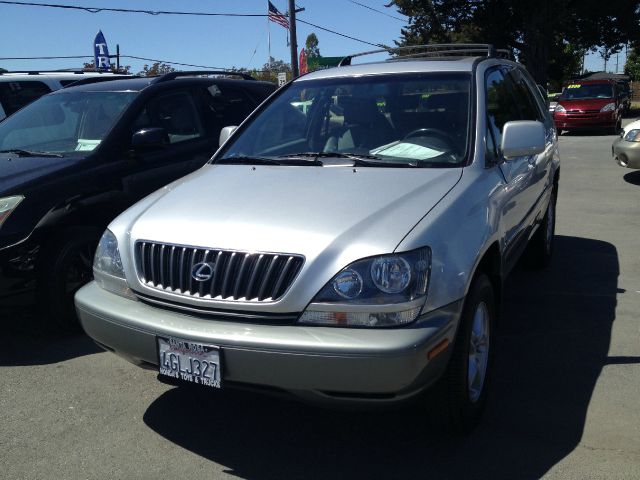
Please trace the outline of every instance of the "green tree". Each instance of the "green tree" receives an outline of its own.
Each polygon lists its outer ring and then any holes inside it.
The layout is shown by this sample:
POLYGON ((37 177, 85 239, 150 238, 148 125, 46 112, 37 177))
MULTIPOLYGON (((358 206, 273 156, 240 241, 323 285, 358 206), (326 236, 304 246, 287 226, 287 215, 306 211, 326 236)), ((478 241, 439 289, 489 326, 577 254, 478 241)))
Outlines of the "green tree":
POLYGON ((632 81, 640 81, 640 56, 637 49, 633 48, 628 51, 627 59, 625 65, 624 69, 624 73, 630 77, 632 81))
MULTIPOLYGON (((114 73, 118 73, 129 74, 131 73, 131 66, 127 65, 123 67, 121 64, 119 72, 116 68, 115 64, 111 64, 110 67, 110 71, 114 73)), ((95 64, 92 62, 85 62, 83 65, 83 71, 95 71, 95 64)))
POLYGON ((617 0, 613 2, 603 2, 599 0, 542 0, 538 1, 506 0, 392 0, 388 6, 395 6, 403 14, 409 17, 409 25, 401 30, 400 45, 431 43, 466 42, 490 43, 513 52, 528 69, 539 84, 546 85, 548 80, 548 69, 554 58, 562 56, 558 50, 569 44, 576 51, 598 48, 610 54, 618 52, 628 40, 636 38, 640 35, 640 11, 637 0, 617 0))
POLYGON ((320 56, 320 51, 318 45, 319 41, 315 33, 312 33, 307 36, 305 44, 305 51, 307 58, 316 58, 320 56))
POLYGON ((176 71, 175 69, 168 64, 159 62, 155 62, 150 66, 145 64, 142 71, 138 72, 138 75, 143 76, 157 76, 176 71))
POLYGON ((290 64, 285 62, 282 60, 277 60, 273 57, 270 57, 270 61, 264 64, 261 70, 252 70, 248 72, 256 79, 277 83, 277 74, 283 72, 287 74, 287 80, 292 79, 292 73, 290 64))

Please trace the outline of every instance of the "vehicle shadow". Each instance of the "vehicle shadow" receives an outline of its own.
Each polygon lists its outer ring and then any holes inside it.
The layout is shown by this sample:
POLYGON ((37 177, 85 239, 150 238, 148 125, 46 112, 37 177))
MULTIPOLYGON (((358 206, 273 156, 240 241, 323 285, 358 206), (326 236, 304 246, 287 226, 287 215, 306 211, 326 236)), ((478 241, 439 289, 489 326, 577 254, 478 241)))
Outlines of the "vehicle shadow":
POLYGON ((32 302, 17 302, 12 299, 2 298, 0 302, 0 324, 3 330, 0 340, 0 366, 23 366, 52 364, 70 359, 103 351, 88 337, 83 332, 62 333, 53 328, 46 328, 40 321, 36 308, 32 302))
POLYGON ((173 388, 157 398, 147 409, 143 421, 154 431, 183 448, 226 467, 229 474, 248 479, 326 478, 386 478, 537 479, 570 453, 580 441, 591 396, 603 366, 609 363, 636 363, 638 359, 607 356, 616 307, 618 256, 614 246, 606 242, 558 235, 553 267, 543 272, 526 272, 518 268, 506 281, 504 316, 496 340, 496 368, 487 411, 480 426, 465 438, 446 434, 416 408, 373 412, 324 410, 285 400, 238 392, 209 393, 191 388, 173 388))
POLYGON ((635 185, 640 185, 640 170, 636 170, 628 173, 624 175, 623 179, 628 183, 635 185))

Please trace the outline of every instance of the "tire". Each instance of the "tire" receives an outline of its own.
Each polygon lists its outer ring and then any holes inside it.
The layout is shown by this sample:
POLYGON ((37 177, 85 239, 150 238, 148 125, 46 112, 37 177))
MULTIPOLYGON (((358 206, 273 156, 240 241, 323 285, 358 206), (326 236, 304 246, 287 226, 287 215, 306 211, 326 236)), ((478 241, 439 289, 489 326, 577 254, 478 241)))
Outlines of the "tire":
POLYGON ((525 252, 525 260, 526 266, 532 269, 540 270, 546 268, 551 262, 554 248, 556 211, 557 187, 553 187, 551 197, 546 212, 541 224, 530 241, 525 252))
POLYGON ((60 236, 54 239, 50 246, 41 252, 39 260, 39 274, 37 288, 37 299, 42 327, 46 330, 78 331, 80 326, 77 320, 73 298, 77 290, 92 279, 92 269, 93 257, 100 235, 100 231, 92 228, 74 228, 66 231, 60 236))
POLYGON ((557 135, 558 137, 562 135, 563 130, 559 128, 557 130, 557 135))
POLYGON ((493 360, 493 335, 496 313, 494 290, 486 274, 480 273, 474 279, 466 298, 451 359, 443 378, 447 427, 449 431, 460 434, 470 432, 479 423, 486 404, 487 394, 490 382, 493 360), (469 368, 474 365, 474 369, 469 368))

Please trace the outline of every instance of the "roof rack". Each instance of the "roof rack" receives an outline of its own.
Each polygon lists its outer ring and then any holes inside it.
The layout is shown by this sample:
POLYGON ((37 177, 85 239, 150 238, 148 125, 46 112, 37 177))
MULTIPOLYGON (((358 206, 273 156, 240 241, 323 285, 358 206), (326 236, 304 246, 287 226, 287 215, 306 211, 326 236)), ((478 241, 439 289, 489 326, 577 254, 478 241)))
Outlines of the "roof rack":
POLYGON ((245 80, 255 80, 251 75, 241 72, 236 71, 218 70, 204 70, 200 71, 177 71, 168 73, 160 76, 155 79, 153 83, 158 83, 173 80, 179 77, 195 76, 214 75, 219 75, 236 76, 240 77, 245 80))
POLYGON ((57 70, 38 70, 0 71, 0 75, 15 74, 39 75, 44 74, 69 74, 80 75, 90 73, 97 73, 107 75, 118 74, 118 72, 91 70, 64 69, 63 69, 57 70))
POLYGON ((453 44, 436 44, 416 45, 396 47, 386 47, 381 49, 354 54, 344 57, 337 66, 344 66, 351 65, 351 60, 356 57, 379 53, 383 53, 398 54, 398 57, 390 60, 397 60, 407 58, 434 57, 449 56, 479 56, 494 57, 510 55, 510 51, 503 49, 497 49, 491 44, 468 44, 457 43, 453 44), (413 52, 420 49, 425 50, 422 52, 412 53, 401 55, 405 51, 413 52))
POLYGON ((98 76, 83 78, 68 84, 63 87, 64 88, 74 87, 82 85, 97 83, 108 81, 126 79, 139 78, 143 78, 136 75, 115 75, 104 77, 98 76))

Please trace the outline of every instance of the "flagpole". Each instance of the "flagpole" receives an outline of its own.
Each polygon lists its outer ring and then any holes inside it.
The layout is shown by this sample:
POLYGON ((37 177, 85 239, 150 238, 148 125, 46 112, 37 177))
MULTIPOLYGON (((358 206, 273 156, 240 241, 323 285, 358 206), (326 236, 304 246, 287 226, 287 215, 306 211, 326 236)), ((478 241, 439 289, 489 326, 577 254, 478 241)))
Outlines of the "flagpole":
POLYGON ((268 62, 267 62, 269 70, 269 75, 271 71, 271 46, 270 27, 270 21, 268 17, 267 17, 268 37, 268 62))

